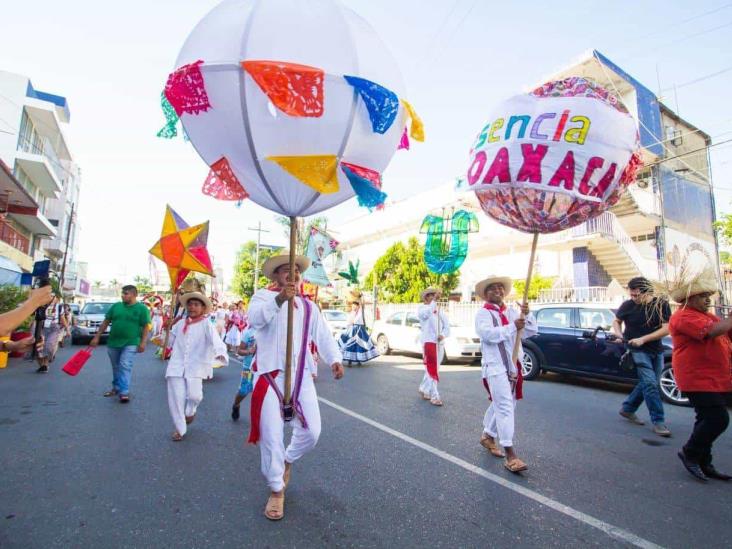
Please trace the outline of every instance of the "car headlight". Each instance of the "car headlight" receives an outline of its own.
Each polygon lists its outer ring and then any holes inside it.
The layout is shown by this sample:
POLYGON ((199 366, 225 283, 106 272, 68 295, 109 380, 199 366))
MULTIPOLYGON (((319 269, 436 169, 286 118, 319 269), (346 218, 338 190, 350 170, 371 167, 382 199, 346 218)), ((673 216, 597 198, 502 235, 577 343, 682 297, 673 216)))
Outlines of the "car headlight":
POLYGON ((472 343, 472 340, 470 338, 464 337, 458 337, 457 339, 458 343, 463 344, 468 344, 472 343))
POLYGON ((88 327, 89 325, 89 321, 85 320, 80 320, 76 323, 81 327, 88 327))

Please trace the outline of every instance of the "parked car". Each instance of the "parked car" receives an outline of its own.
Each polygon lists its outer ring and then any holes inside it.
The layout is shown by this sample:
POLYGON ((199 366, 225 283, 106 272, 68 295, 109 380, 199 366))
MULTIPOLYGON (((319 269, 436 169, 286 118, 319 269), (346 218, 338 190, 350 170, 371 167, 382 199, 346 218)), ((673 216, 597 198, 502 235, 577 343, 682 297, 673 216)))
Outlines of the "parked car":
MULTIPOLYGON (((76 318, 76 322, 72 329, 72 344, 88 343, 97 333, 100 326, 104 320, 106 314, 114 303, 112 302, 96 302, 90 301, 83 306, 76 318)), ((100 339, 105 340, 108 336, 110 329, 108 326, 107 329, 100 339)))
MULTIPOLYGON (((385 321, 375 321, 372 332, 372 338, 376 343, 377 349, 381 355, 386 355, 395 350, 422 354, 420 321, 416 313, 402 312, 397 312, 388 317, 385 321)), ((481 357, 480 339, 475 335, 473 328, 458 326, 450 323, 450 335, 445 339, 444 346, 445 352, 443 362, 461 360, 472 361, 481 357)))
POLYGON ((326 321, 330 328, 331 332, 336 339, 338 339, 342 332, 347 327, 348 319, 348 315, 344 311, 333 309, 324 309, 322 312, 326 321))
MULTIPOLYGON (((568 373, 579 376, 631 383, 637 380, 636 371, 620 370, 619 361, 627 347, 612 334, 611 329, 615 314, 615 309, 589 304, 544 305, 534 310, 537 321, 539 333, 524 341, 524 353, 522 363, 522 372, 526 380, 536 379, 543 371, 568 373)), ((672 339, 667 336, 662 341, 664 356, 664 366, 659 385, 662 396, 667 402, 678 405, 688 405, 688 400, 677 387, 671 367, 672 339)))

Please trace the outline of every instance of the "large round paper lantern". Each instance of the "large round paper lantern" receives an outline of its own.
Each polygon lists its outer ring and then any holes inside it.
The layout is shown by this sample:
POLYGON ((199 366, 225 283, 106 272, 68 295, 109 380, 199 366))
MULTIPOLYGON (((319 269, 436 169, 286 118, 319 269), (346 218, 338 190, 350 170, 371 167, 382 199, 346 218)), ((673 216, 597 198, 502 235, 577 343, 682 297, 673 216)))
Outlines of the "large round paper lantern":
POLYGON ((289 216, 310 216, 357 195, 361 203, 372 208, 382 202, 381 175, 398 147, 411 118, 413 133, 422 129, 418 119, 402 96, 404 87, 398 67, 382 41, 364 20, 335 0, 225 0, 203 18, 187 38, 166 86, 165 96, 181 119, 187 137, 212 171, 208 182, 221 199, 249 198, 267 209, 289 216))
POLYGON ((634 179, 641 163, 639 136, 636 122, 615 96, 591 81, 578 76, 548 83, 528 94, 514 96, 497 107, 480 133, 470 153, 470 162, 466 177, 459 184, 461 190, 474 190, 484 212, 501 224, 529 233, 549 233, 570 228, 598 215, 617 202, 626 188, 634 179))

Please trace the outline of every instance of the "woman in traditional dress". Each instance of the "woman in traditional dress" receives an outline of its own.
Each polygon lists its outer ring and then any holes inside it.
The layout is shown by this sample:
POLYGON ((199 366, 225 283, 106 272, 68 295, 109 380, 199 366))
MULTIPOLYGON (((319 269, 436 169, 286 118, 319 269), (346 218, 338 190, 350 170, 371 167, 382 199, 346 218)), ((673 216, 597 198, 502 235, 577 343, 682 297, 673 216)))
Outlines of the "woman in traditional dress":
POLYGON ((364 310, 361 293, 357 291, 350 294, 348 302, 350 310, 348 325, 339 338, 339 344, 343 357, 345 363, 355 363, 359 364, 371 360, 379 355, 371 339, 366 327, 364 310))
POLYGON ((230 353, 239 347, 241 341, 241 335, 244 325, 244 316, 237 305, 232 305, 230 311, 227 326, 226 335, 224 340, 230 353))

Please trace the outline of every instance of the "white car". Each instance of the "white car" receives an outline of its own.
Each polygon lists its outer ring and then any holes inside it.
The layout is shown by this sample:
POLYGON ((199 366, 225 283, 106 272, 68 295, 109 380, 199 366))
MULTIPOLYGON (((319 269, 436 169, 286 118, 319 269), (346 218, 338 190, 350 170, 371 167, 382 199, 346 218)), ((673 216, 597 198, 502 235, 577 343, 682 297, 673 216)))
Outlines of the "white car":
MULTIPOLYGON (((377 321, 374 325, 372 332, 372 338, 376 343, 377 349, 381 355, 387 355, 393 350, 422 354, 420 322, 418 317, 415 313, 405 312, 397 312, 388 317, 385 321, 377 321)), ((460 360, 471 361, 481 358, 481 350, 480 341, 472 328, 450 324, 450 335, 445 339, 444 346, 445 352, 443 362, 460 360)))
POLYGON ((333 336, 338 339, 343 331, 346 329, 348 322, 348 315, 344 311, 333 309, 324 309, 322 312, 333 336))

